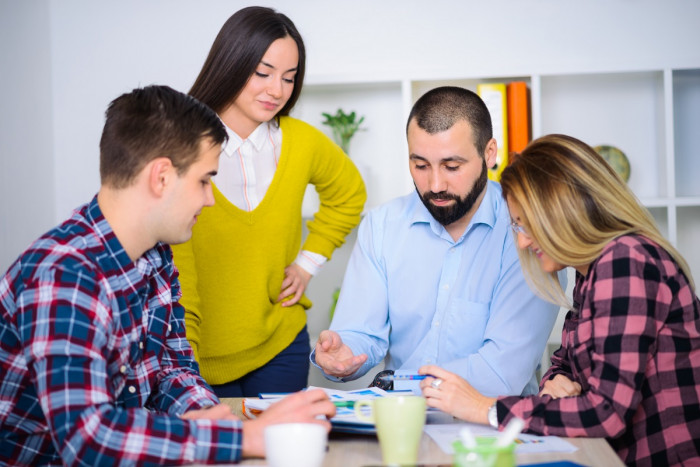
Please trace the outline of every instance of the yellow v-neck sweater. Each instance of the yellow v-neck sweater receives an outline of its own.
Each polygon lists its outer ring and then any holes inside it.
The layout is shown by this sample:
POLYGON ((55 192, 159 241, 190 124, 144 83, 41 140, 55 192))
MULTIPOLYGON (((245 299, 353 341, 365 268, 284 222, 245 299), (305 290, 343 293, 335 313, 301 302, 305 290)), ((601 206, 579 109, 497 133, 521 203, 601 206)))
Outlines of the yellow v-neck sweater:
POLYGON ((366 197, 365 187, 358 170, 342 150, 320 131, 301 121, 284 116, 280 122, 283 138, 279 163, 273 179, 263 200, 252 212, 245 212, 231 203, 214 187, 215 206, 204 209, 187 243, 173 246, 175 262, 180 274, 182 293, 180 303, 186 308, 186 333, 200 365, 201 373, 210 384, 221 384, 235 380, 266 363, 290 344, 306 323, 306 311, 312 304, 305 295, 295 306, 284 308, 275 302, 281 290, 285 267, 293 263, 300 249, 302 231, 301 206, 306 187, 310 183, 314 185, 322 202, 319 210, 307 225, 309 232, 302 248, 330 258, 334 249, 342 245, 346 236, 359 222, 366 197))

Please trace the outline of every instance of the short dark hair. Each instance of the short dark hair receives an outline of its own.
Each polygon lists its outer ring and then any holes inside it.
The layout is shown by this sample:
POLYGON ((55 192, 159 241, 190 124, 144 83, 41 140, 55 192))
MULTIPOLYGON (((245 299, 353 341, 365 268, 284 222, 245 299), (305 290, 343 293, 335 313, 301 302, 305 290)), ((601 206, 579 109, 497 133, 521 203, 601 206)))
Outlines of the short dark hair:
POLYGON ((460 87, 452 86, 444 86, 430 90, 419 98, 414 105, 408 118, 406 132, 411 122, 414 118, 418 126, 430 134, 440 133, 449 130, 457 121, 464 120, 471 126, 476 147, 480 155, 484 155, 487 143, 493 138, 492 122, 488 109, 483 101, 476 93, 460 87))
POLYGON ((192 97, 166 86, 155 85, 136 89, 120 96, 110 103, 106 112, 106 119, 100 143, 100 174, 102 184, 114 188, 123 188, 130 185, 146 164, 157 157, 168 157, 180 175, 184 173, 199 155, 200 141, 205 138, 210 138, 213 144, 223 144, 227 138, 225 127, 214 111, 192 97))
POLYGON ((247 7, 236 12, 225 22, 213 43, 207 58, 189 93, 194 97, 220 113, 234 102, 256 69, 270 45, 276 40, 290 36, 295 42, 298 49, 298 63, 294 81, 294 87, 290 98, 275 117, 287 116, 296 103, 301 92, 305 73, 305 47, 301 36, 293 23, 287 16, 270 8, 262 7, 247 7))

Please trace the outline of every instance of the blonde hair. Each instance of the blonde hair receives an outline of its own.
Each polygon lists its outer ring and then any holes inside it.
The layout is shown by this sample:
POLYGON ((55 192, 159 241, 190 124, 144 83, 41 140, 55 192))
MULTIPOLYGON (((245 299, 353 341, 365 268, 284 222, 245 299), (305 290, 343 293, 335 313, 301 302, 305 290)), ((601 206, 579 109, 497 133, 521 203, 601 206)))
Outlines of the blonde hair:
MULTIPOLYGON (((598 258, 607 244, 619 236, 634 233, 645 237, 656 243, 670 254, 687 278, 694 291, 695 285, 688 265, 681 255, 660 233, 653 218, 628 187, 599 154, 586 144, 570 136, 554 134, 536 139, 527 146, 516 160, 503 171, 501 178, 504 198, 518 205, 523 217, 520 221, 542 250, 556 262, 574 267, 590 264, 598 258)), ((542 271, 534 254, 528 249, 518 249, 527 282, 543 298, 569 309, 571 305, 560 285, 556 273, 549 274, 542 271)))

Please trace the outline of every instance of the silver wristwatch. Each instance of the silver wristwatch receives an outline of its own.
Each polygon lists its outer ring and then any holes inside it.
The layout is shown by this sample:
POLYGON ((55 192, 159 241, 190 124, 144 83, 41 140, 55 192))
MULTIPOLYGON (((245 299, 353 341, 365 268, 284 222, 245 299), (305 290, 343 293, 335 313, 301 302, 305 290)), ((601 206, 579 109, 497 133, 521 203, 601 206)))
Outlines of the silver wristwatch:
POLYGON ((498 428, 497 403, 498 402, 494 402, 494 403, 489 409, 487 415, 488 421, 490 425, 494 428, 498 428))

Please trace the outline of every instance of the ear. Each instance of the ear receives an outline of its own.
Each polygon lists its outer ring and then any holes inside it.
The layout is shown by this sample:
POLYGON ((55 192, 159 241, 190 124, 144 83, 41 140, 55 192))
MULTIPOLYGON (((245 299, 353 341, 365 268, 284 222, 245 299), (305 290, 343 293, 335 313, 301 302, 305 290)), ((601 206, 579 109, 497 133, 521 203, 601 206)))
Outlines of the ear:
POLYGON ((490 169, 494 167, 497 161, 497 142, 495 138, 491 138, 488 142, 485 149, 484 154, 485 161, 488 169, 490 169))
POLYGON ((149 189, 154 195, 159 197, 162 196, 165 190, 171 183, 176 171, 170 159, 165 157, 160 157, 151 161, 146 167, 149 189))

